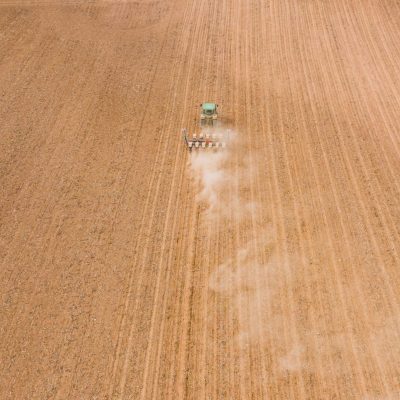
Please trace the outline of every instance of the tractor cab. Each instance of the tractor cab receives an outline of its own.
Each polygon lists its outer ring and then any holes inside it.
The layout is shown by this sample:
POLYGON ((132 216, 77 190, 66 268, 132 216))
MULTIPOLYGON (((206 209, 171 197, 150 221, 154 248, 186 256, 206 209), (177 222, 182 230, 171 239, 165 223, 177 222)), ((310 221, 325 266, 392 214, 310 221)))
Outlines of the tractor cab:
POLYGON ((204 103, 200 106, 202 106, 202 111, 203 113, 209 115, 213 115, 215 112, 216 114, 217 106, 215 103, 204 103))
POLYGON ((208 124, 213 125, 214 120, 217 120, 218 114, 217 116, 217 111, 218 105, 215 103, 203 103, 199 106, 201 106, 201 113, 200 117, 202 126, 203 125, 208 124))

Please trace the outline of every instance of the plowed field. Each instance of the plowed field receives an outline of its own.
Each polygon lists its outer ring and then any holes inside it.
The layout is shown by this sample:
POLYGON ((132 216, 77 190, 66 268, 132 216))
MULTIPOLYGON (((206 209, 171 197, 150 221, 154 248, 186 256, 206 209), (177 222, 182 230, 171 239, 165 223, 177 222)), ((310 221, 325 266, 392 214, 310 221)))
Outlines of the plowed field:
POLYGON ((400 4, 395 0, 142 0, 138 1, 88 0, 0 0, 0 400, 82 399, 169 399, 400 400, 400 4), (231 128, 236 138, 226 152, 187 152, 180 131, 199 132, 199 104, 204 101, 218 102, 222 129, 231 128))

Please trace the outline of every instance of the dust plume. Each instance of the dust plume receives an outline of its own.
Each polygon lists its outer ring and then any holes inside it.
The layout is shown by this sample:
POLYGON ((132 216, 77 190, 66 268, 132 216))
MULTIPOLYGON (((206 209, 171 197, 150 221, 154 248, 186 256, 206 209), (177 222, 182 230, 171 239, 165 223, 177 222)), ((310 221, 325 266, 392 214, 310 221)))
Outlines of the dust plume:
POLYGON ((217 218, 234 218, 239 221, 257 211, 258 204, 249 197, 249 191, 251 175, 250 160, 241 154, 241 144, 235 131, 221 128, 212 132, 223 136, 227 140, 228 148, 218 150, 214 149, 196 150, 192 152, 189 161, 189 167, 198 189, 196 199, 206 210, 206 216, 214 220, 217 218))
MULTIPOLYGON (((293 248, 288 252, 282 242, 285 238, 278 235, 277 229, 269 219, 267 209, 268 205, 257 191, 262 185, 260 168, 265 168, 265 164, 255 151, 247 153, 248 146, 244 145, 239 133, 232 146, 225 150, 203 149, 194 150, 189 156, 189 165, 196 191, 196 200, 201 211, 201 218, 211 236, 210 243, 220 243, 220 236, 227 238, 223 243, 229 248, 215 264, 203 266, 210 269, 208 276, 208 289, 224 307, 215 311, 217 318, 229 317, 231 325, 228 337, 220 340, 230 340, 243 365, 247 362, 250 347, 270 355, 271 361, 282 374, 295 373, 309 373, 318 375, 326 382, 334 376, 340 378, 353 376, 353 364, 342 360, 352 360, 355 356, 362 360, 363 346, 366 341, 372 343, 383 364, 395 370, 400 354, 398 347, 398 319, 389 319, 366 339, 363 332, 347 331, 343 329, 328 331, 325 326, 331 327, 328 315, 320 314, 316 323, 317 329, 297 332, 291 326, 302 326, 301 315, 307 307, 306 301, 301 307, 294 296, 296 292, 304 296, 305 288, 296 288, 298 276, 297 258, 293 248)), ((365 397, 365 400, 400 398, 395 395, 387 397, 365 397)), ((215 325, 215 315, 213 319, 211 323, 215 325)), ((304 255, 301 262, 305 264, 304 255)))
POLYGON ((280 259, 275 252, 276 234, 272 225, 263 215, 263 210, 256 189, 257 169, 260 164, 254 151, 249 155, 246 151, 246 144, 239 134, 233 132, 233 139, 226 150, 197 149, 190 154, 189 166, 197 189, 196 201, 203 207, 205 220, 209 224, 215 224, 219 221, 219 231, 227 230, 231 232, 233 251, 224 261, 214 267, 209 277, 209 289, 218 295, 228 298, 231 306, 238 315, 239 328, 234 340, 238 347, 242 348, 263 337, 265 332, 281 331, 281 319, 266 320, 267 313, 263 312, 269 308, 274 297, 282 288, 291 274, 290 265, 287 259, 280 259))
POLYGON ((190 166, 200 186, 200 190, 197 196, 197 200, 205 203, 208 209, 213 213, 219 211, 224 192, 227 188, 228 182, 231 178, 227 164, 228 156, 228 152, 216 152, 212 153, 198 152, 191 155, 190 166))
POLYGON ((284 356, 279 359, 279 363, 282 370, 289 371, 298 371, 303 368, 305 364, 303 359, 305 350, 304 346, 300 345, 292 346, 292 349, 284 356))

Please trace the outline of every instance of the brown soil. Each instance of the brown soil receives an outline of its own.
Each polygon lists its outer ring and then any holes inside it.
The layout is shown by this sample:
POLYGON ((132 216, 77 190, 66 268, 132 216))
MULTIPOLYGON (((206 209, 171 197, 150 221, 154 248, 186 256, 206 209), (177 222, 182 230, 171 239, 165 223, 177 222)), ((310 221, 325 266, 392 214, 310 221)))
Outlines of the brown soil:
POLYGON ((400 2, 392 0, 224 0, 58 1, 0 0, 0 399, 195 399, 400 399, 400 2), (222 120, 238 132, 242 153, 231 153, 231 180, 219 197, 227 200, 227 212, 210 213, 187 161, 190 157, 179 133, 184 126, 193 131, 198 124, 199 103, 206 100, 219 102, 222 120), (242 205, 255 204, 243 217, 233 206, 239 197, 242 205), (249 169, 245 182, 236 172, 245 158, 249 169))

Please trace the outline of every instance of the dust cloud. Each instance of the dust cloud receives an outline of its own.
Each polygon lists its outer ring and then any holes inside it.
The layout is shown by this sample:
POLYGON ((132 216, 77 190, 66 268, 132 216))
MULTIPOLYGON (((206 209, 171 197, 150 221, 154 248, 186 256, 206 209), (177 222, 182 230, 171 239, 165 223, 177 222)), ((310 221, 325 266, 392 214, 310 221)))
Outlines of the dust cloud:
POLYGON ((203 207, 205 220, 209 224, 215 224, 219 220, 218 229, 229 229, 232 233, 232 245, 233 250, 226 259, 214 268, 209 277, 208 287, 211 291, 228 299, 230 306, 238 316, 239 328, 233 342, 242 349, 266 336, 265 334, 275 335, 283 329, 283 319, 277 316, 267 321, 268 310, 279 291, 283 290, 291 274, 290 264, 287 259, 280 259, 277 255, 275 249, 276 236, 272 224, 265 218, 258 195, 254 190, 258 167, 257 156, 253 151, 250 158, 246 153, 246 143, 237 132, 232 132, 232 137, 227 148, 222 150, 204 149, 193 150, 189 158, 189 168, 197 189, 196 201, 203 207))
POLYGON ((227 144, 227 148, 221 149, 197 149, 192 152, 189 161, 189 167, 193 178, 196 182, 198 190, 196 200, 205 207, 205 216, 215 221, 216 218, 232 218, 239 222, 257 212, 258 204, 249 197, 250 187, 250 182, 252 177, 249 158, 243 157, 241 144, 238 140, 239 136, 236 131, 220 128, 212 131, 224 138, 227 144))
POLYGON ((210 153, 198 151, 200 152, 193 153, 190 160, 190 166, 193 173, 200 185, 200 190, 197 196, 197 201, 206 203, 208 215, 217 213, 221 208, 224 196, 223 197, 224 192, 227 188, 232 177, 227 167, 228 153, 223 151, 210 153))
MULTIPOLYGON (((229 232, 230 243, 224 243, 229 249, 220 263, 212 267, 208 279, 208 289, 228 303, 230 318, 237 320, 232 340, 239 352, 239 356, 245 358, 249 347, 256 344, 258 351, 265 348, 267 353, 269 345, 273 346, 277 368, 283 374, 305 372, 319 374, 326 382, 333 376, 352 376, 352 364, 343 362, 363 353, 361 344, 365 340, 365 336, 351 332, 322 333, 318 330, 309 330, 300 336, 288 333, 288 325, 295 323, 298 306, 282 311, 282 304, 289 300, 296 277, 296 256, 286 254, 277 246, 278 236, 273 225, 268 219, 263 198, 254 189, 257 185, 257 177, 262 176, 257 169, 264 166, 253 150, 250 158, 247 154, 247 148, 238 134, 234 133, 234 140, 226 150, 201 149, 195 150, 189 156, 189 167, 196 189, 196 200, 201 208, 204 221, 211 229, 212 240, 219 241, 218 235, 224 230, 229 232), (354 343, 349 349, 348 342, 354 343)), ((398 345, 398 324, 399 319, 388 319, 384 325, 366 337, 376 350, 383 364, 396 368, 396 362, 400 357, 400 351, 398 345)), ((364 400, 373 400, 400 399, 400 395, 396 394, 384 397, 366 396, 364 400)))
POLYGON ((289 352, 289 353, 279 359, 279 363, 282 370, 289 371, 298 371, 301 369, 303 369, 305 364, 303 359, 305 350, 304 346, 300 345, 295 345, 289 352))

